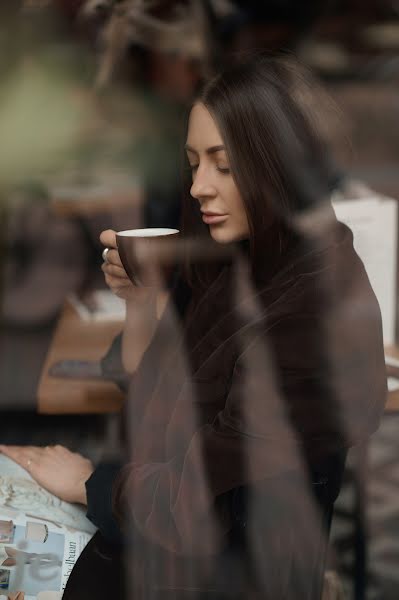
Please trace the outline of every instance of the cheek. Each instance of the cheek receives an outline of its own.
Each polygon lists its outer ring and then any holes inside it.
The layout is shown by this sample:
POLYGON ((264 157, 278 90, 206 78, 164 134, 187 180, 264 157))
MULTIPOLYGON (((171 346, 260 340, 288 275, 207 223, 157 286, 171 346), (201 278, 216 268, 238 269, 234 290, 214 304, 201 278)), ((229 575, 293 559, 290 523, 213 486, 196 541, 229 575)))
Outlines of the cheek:
POLYGON ((234 219, 248 230, 248 221, 246 213, 244 204, 242 200, 241 196, 236 188, 234 190, 235 194, 231 196, 234 199, 233 206, 234 219))

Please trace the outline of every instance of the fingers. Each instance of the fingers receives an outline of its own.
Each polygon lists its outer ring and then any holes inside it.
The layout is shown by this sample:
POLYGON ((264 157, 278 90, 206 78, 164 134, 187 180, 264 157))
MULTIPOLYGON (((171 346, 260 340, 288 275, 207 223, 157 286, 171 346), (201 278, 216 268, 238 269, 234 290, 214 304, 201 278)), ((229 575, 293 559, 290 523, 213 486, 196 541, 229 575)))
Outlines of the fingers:
POLYGON ((30 446, 5 446, 1 445, 0 450, 3 454, 13 460, 20 465, 24 458, 27 460, 30 454, 29 452, 30 446))
POLYGON ((0 446, 0 451, 9 458, 15 462, 23 468, 29 471, 33 465, 37 462, 41 449, 36 447, 30 446, 0 446))
POLYGON ((100 234, 100 240, 103 245, 110 248, 116 248, 116 233, 113 229, 109 229, 104 231, 100 234))
POLYGON ((122 284, 127 286, 130 282, 126 272, 122 265, 119 255, 118 250, 109 250, 106 257, 106 261, 102 264, 101 268, 106 276, 106 282, 112 289, 115 285, 118 287, 122 284), (115 279, 115 281, 110 281, 107 279, 107 275, 115 279))
POLYGON ((110 276, 106 274, 105 277, 105 281, 114 294, 119 295, 122 297, 124 296, 124 292, 128 292, 132 287, 131 281, 126 278, 122 278, 110 276))
POLYGON ((14 595, 14 593, 10 595, 7 596, 7 600, 24 600, 25 596, 25 593, 23 592, 16 592, 14 595))
POLYGON ((102 264, 101 268, 104 273, 115 278, 128 279, 126 272, 123 267, 121 267, 117 265, 106 262, 102 264))
POLYGON ((49 456, 52 452, 58 454, 68 452, 67 449, 59 445, 42 447, 34 446, 22 446, 0 445, 0 452, 18 464, 25 469, 29 471, 46 455, 49 456))
POLYGON ((101 268, 105 276, 105 281, 113 293, 123 299, 126 299, 133 286, 123 266, 117 249, 116 248, 116 234, 114 230, 109 229, 102 232, 100 236, 100 240, 108 249, 106 256, 101 268))
POLYGON ((122 269, 122 263, 118 252, 116 249, 112 249, 108 251, 106 258, 106 264, 110 264, 121 267, 122 269))
POLYGON ((113 289, 116 287, 131 287, 131 283, 129 279, 125 276, 117 276, 110 274, 106 271, 104 271, 105 275, 105 281, 110 288, 113 289))

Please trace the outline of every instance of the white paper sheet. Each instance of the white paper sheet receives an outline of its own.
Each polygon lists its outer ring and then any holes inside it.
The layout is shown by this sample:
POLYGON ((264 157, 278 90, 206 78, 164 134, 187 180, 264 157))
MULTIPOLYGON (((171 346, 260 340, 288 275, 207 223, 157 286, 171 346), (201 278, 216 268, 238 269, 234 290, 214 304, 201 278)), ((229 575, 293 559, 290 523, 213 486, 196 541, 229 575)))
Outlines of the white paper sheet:
POLYGON ((397 240, 397 201, 393 199, 375 196, 352 200, 334 200, 333 205, 338 219, 346 224, 352 229, 354 236, 354 246, 364 264, 372 286, 378 300, 382 314, 384 345, 393 345, 395 341, 396 299, 397 295, 396 284, 397 240))

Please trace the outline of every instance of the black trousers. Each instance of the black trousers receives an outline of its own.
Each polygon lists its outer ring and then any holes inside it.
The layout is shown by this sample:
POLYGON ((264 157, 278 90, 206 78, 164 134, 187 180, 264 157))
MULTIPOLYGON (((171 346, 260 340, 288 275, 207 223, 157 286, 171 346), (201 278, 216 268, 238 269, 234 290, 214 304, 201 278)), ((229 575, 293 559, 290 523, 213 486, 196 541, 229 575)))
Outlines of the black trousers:
POLYGON ((110 544, 99 531, 93 537, 80 556, 69 578, 62 600, 126 600, 125 580, 126 574, 124 563, 124 549, 122 545, 110 544))

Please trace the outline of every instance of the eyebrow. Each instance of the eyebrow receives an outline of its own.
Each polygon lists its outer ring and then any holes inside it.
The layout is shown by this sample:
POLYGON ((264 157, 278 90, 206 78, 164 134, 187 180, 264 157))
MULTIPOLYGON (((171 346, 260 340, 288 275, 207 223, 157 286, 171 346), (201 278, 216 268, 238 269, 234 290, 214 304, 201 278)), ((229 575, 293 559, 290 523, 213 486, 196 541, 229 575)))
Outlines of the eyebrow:
MULTIPOLYGON (((225 151, 225 146, 223 145, 216 145, 206 149, 206 153, 209 154, 213 154, 219 151, 225 151)), ((196 154, 198 154, 198 152, 193 148, 189 145, 187 143, 184 147, 186 151, 196 154)))

